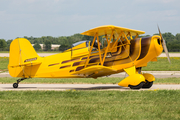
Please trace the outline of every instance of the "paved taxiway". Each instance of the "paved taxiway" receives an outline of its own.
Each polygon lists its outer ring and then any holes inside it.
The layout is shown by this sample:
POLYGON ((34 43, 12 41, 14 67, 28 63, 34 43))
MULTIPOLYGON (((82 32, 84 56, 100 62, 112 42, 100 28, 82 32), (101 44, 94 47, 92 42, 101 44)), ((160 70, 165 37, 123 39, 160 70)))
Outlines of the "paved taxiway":
MULTIPOLYGON (((144 73, 149 73, 155 76, 155 78, 169 78, 176 77, 180 77, 180 71, 141 71, 144 73)), ((122 73, 114 74, 107 77, 119 77, 123 78, 129 76, 124 72, 120 72, 122 73)), ((3 72, 5 73, 0 73, 0 77, 11 77, 8 72, 3 72)))
MULTIPOLYGON (((31 90, 29 91, 38 90, 50 90, 59 91, 76 90, 116 90, 123 91, 132 90, 129 88, 119 86, 116 84, 19 84, 19 86, 18 88, 14 88, 13 89, 12 84, 0 84, 0 91, 18 91, 31 90)), ((180 85, 174 84, 168 84, 170 85, 164 84, 155 84, 149 89, 139 89, 142 90, 164 90, 162 89, 175 90, 180 89, 180 85)))
MULTIPOLYGON (((16 88, 16 89, 12 87, 12 84, 0 84, 0 91, 9 91, 13 90, 17 91, 30 90, 53 90, 57 91, 74 90, 121 90, 119 91, 132 90, 129 88, 119 86, 116 84, 22 84, 20 83, 18 88, 16 88)), ((145 72, 153 74, 156 78, 166 78, 164 77, 171 79, 171 77, 180 77, 180 71, 143 71, 145 72)), ((165 89, 172 90, 180 89, 180 85, 176 84, 155 84, 149 89, 139 89, 142 90, 161 90, 165 89)), ((110 77, 126 77, 128 76, 124 73, 120 73, 118 74, 117 74, 109 76, 110 77)), ((9 73, 0 73, 0 77, 10 77, 9 73)))

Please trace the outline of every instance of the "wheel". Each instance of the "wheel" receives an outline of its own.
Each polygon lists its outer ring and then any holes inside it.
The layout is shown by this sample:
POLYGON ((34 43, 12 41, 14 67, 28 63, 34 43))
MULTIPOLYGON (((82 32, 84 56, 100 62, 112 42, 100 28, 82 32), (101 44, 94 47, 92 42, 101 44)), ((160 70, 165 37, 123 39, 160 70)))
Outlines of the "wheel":
POLYGON ((144 88, 149 88, 153 85, 153 81, 151 82, 150 82, 146 80, 145 84, 141 87, 144 88))
POLYGON ((133 89, 138 89, 142 88, 142 87, 144 84, 144 82, 142 82, 138 85, 134 86, 133 85, 129 85, 130 88, 133 89))
POLYGON ((18 83, 14 83, 13 86, 13 88, 18 88, 18 83))

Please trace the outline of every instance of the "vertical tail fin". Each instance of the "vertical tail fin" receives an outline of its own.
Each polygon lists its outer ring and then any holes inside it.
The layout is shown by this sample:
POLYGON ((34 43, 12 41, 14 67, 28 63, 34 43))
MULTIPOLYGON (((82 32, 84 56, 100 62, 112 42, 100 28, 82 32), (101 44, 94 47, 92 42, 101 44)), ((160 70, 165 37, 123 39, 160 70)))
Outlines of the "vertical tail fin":
POLYGON ((38 64, 42 63, 41 62, 41 57, 39 57, 39 56, 36 52, 31 44, 27 39, 23 38, 18 38, 14 40, 13 40, 10 46, 9 63, 8 67, 10 75, 14 77, 22 77, 22 75, 26 76, 22 72, 23 70, 24 72, 24 66, 30 66, 38 64), (21 73, 23 74, 21 74, 19 73, 21 73))

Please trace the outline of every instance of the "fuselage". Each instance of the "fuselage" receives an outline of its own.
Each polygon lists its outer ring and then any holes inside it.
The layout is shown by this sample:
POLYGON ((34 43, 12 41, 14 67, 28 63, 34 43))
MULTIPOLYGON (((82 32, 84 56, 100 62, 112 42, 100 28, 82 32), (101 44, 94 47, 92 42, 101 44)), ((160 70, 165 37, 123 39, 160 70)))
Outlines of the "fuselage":
MULTIPOLYGON (((155 36, 143 38, 139 38, 130 41, 130 44, 127 44, 125 40, 122 44, 122 42, 118 42, 116 46, 109 51, 108 52, 112 56, 108 57, 108 54, 103 64, 103 66, 111 68, 112 68, 118 71, 111 72, 113 71, 101 70, 103 71, 99 70, 100 72, 88 75, 86 75, 78 74, 84 69, 93 66, 102 66, 100 63, 100 60, 98 52, 94 51, 93 51, 91 55, 88 63, 86 67, 85 65, 86 61, 89 54, 90 45, 87 45, 81 49, 79 49, 81 48, 68 50, 62 53, 57 54, 45 57, 40 57, 41 61, 41 64, 25 66, 19 66, 18 70, 20 71, 16 73, 12 73, 10 69, 10 75, 14 77, 28 77, 49 78, 79 78, 86 77, 86 76, 95 78, 98 77, 104 76, 121 72, 123 72, 125 68, 131 67, 134 66, 137 68, 147 66, 147 63, 151 61, 155 61, 159 55, 160 55, 163 50, 163 49, 160 36, 155 36)), ((104 55, 104 52, 106 48, 102 48, 104 49, 101 49, 101 56, 103 59, 104 55)))

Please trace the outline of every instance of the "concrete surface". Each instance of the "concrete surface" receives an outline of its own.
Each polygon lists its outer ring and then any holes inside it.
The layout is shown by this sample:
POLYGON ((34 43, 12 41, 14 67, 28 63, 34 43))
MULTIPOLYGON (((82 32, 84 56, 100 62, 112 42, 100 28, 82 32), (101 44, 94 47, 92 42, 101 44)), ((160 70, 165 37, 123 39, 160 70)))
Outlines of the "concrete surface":
MULTIPOLYGON (((20 83, 18 88, 16 88, 16 89, 12 87, 12 84, 0 84, 0 91, 5 91, 18 90, 16 91, 25 90, 53 90, 57 91, 72 90, 121 90, 119 91, 132 90, 129 88, 119 86, 116 84, 22 84, 20 83)), ((149 73, 153 74, 156 78, 173 77, 180 77, 180 71, 144 71, 144 73, 149 73)), ((161 90, 166 89, 170 90, 175 89, 173 90, 180 89, 180 85, 176 84, 155 84, 149 89, 139 89, 142 90, 156 90, 160 89, 161 90)), ((121 73, 109 76, 110 77, 127 77, 128 75, 123 72, 121 73)), ((4 73, 0 73, 0 77, 10 77, 10 76, 8 72, 4 73)), ((16 82, 15 80, 14 82, 16 82)))
MULTIPOLYGON (((153 75, 157 78, 167 78, 176 77, 180 77, 180 71, 141 71, 144 73, 149 73, 153 75)), ((116 74, 114 74, 107 77, 127 77, 128 75, 124 72, 116 74)), ((3 72, 5 73, 0 73, 0 77, 11 77, 8 72, 3 72)))
MULTIPOLYGON (((115 84, 19 84, 19 86, 18 88, 14 88, 13 89, 12 84, 0 84, 0 91, 18 91, 31 90, 29 91, 36 90, 52 90, 57 91, 74 90, 117 90, 122 91, 133 90, 127 87, 122 87, 115 84)), ((180 89, 180 85, 174 84, 166 85, 168 84, 155 84, 149 89, 139 89, 142 90, 165 90, 163 89, 170 90, 178 90, 180 89)))

